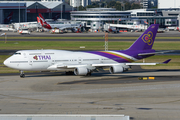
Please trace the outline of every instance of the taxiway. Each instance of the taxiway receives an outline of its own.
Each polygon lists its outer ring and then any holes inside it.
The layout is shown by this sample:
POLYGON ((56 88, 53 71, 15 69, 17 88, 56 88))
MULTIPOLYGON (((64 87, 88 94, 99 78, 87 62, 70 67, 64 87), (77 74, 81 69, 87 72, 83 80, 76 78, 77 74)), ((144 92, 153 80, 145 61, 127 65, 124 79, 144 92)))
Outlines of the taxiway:
POLYGON ((180 94, 180 70, 143 70, 133 71, 133 70, 128 72, 119 74, 112 75, 107 73, 94 73, 91 77, 75 76, 71 75, 67 76, 62 73, 39 73, 33 74, 27 73, 25 78, 20 78, 19 75, 5 75, 1 74, 0 79, 0 114, 68 114, 122 114, 129 115, 132 120, 172 120, 176 120, 180 118, 180 102, 179 98, 180 94), (139 80, 138 77, 146 77, 148 76, 156 78, 153 80, 139 80))

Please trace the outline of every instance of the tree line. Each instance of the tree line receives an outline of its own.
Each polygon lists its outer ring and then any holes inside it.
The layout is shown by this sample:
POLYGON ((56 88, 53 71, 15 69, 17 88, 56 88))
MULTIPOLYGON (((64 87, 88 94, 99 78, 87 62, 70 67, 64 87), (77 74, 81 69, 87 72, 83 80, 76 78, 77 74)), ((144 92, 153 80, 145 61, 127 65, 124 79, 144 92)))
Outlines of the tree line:
POLYGON ((98 7, 103 8, 116 8, 116 10, 122 11, 134 9, 139 9, 143 7, 139 4, 141 3, 139 3, 132 2, 126 1, 121 2, 123 1, 117 1, 113 0, 111 1, 97 2, 91 2, 91 5, 85 6, 87 7, 80 6, 77 8, 75 8, 79 11, 87 10, 85 9, 88 8, 100 8, 98 7))

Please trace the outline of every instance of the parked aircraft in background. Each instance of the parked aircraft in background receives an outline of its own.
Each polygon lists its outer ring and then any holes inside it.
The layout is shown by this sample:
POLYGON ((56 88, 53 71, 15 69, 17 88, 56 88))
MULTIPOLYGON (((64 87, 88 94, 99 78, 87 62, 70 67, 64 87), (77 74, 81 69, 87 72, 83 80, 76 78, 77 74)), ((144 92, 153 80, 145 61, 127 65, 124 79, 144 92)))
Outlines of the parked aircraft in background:
POLYGON ((81 24, 74 24, 68 23, 70 24, 64 24, 63 22, 57 23, 47 23, 46 21, 40 13, 39 16, 40 22, 42 26, 43 27, 47 29, 57 29, 61 30, 70 29, 74 32, 76 32, 76 28, 79 27, 77 28, 81 27, 81 24))
POLYGON ((41 24, 40 19, 41 18, 37 17, 37 23, 41 24))
POLYGON ((4 20, 4 24, 6 24, 10 23, 11 20, 13 15, 13 12, 11 12, 4 20))
POLYGON ((102 30, 106 32, 119 33, 119 29, 118 29, 115 27, 111 27, 110 24, 104 24, 104 28, 103 26, 104 29, 102 30))
POLYGON ((41 27, 41 25, 36 22, 22 22, 20 23, 14 23, 12 24, 14 29, 19 30, 25 29, 29 29, 31 31, 38 30, 36 29, 41 27))
MULTIPOLYGON (((133 65, 154 65, 159 64, 161 63, 132 63, 132 62, 152 56, 158 53, 153 49, 152 48, 156 35, 158 28, 159 24, 152 24, 127 50, 118 51, 120 50, 112 51, 89 51, 77 52, 61 50, 22 50, 18 51, 13 55, 4 61, 4 65, 21 71, 20 76, 20 77, 24 77, 25 76, 23 71, 42 71, 59 70, 63 70, 68 71, 73 69, 75 75, 91 75, 92 72, 96 71, 101 70, 108 67, 110 73, 121 73, 128 70, 129 67, 133 65)), ((165 64, 170 61, 170 59, 166 61, 161 64, 165 64)))
POLYGON ((59 13, 55 15, 52 19, 55 21, 60 17, 60 13, 59 13))
POLYGON ((4 24, 0 24, 0 31, 14 31, 14 29, 9 26, 10 25, 4 24))

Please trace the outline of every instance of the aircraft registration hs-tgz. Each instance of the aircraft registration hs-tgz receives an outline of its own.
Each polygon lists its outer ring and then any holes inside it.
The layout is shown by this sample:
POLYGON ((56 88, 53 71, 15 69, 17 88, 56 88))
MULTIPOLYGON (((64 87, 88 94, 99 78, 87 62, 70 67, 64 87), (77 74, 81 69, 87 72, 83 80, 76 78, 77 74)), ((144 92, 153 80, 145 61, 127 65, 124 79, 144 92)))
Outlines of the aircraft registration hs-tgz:
POLYGON ((149 65, 164 64, 169 63, 170 59, 162 63, 132 63, 132 62, 152 56, 158 53, 153 49, 152 48, 155 38, 159 25, 157 24, 153 24, 131 45, 128 49, 119 51, 120 50, 112 51, 84 51, 78 52, 62 50, 22 50, 18 51, 13 55, 4 61, 4 65, 14 69, 20 70, 20 77, 24 77, 25 76, 23 71, 37 71, 64 70, 66 71, 70 69, 72 70, 73 68, 75 76, 76 75, 91 75, 92 72, 108 67, 110 73, 120 73, 125 71, 133 65, 149 65))

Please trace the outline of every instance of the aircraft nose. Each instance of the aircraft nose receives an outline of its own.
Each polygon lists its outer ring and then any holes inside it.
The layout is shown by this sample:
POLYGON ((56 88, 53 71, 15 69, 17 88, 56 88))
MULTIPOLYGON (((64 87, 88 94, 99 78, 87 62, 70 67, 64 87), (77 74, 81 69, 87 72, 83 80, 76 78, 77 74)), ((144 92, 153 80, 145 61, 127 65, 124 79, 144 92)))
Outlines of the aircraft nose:
POLYGON ((9 62, 9 60, 7 59, 2 63, 6 66, 8 66, 9 62))

